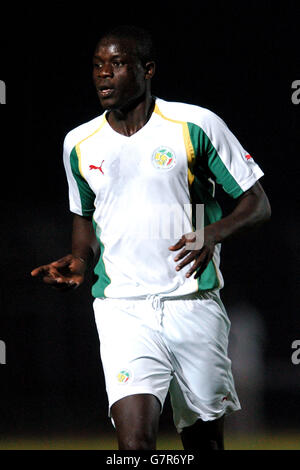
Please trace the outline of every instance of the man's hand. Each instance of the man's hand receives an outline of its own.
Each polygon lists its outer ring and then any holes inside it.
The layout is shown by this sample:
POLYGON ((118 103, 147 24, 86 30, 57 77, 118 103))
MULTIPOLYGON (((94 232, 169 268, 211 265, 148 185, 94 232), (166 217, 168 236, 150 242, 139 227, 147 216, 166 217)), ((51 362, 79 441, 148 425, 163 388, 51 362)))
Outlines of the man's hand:
POLYGON ((201 275, 206 268, 213 256, 215 244, 216 244, 214 237, 214 231, 212 226, 207 226, 204 230, 193 232, 183 235, 181 239, 174 245, 169 247, 169 251, 177 251, 183 248, 176 256, 174 259, 175 262, 182 260, 176 267, 176 271, 180 271, 184 267, 193 261, 194 263, 186 274, 187 279, 196 271, 194 278, 196 279, 201 276, 201 275), (194 245, 196 249, 192 249, 194 245))
POLYGON ((49 264, 38 267, 31 272, 31 276, 40 278, 45 283, 64 291, 74 289, 83 283, 84 279, 84 274, 86 267, 86 262, 82 258, 69 254, 62 258, 49 264))
POLYGON ((260 183, 256 182, 253 186, 242 194, 237 200, 237 204, 233 211, 227 216, 214 223, 207 226, 200 233, 195 232, 185 235, 174 245, 168 248, 173 252, 185 247, 181 252, 176 255, 174 261, 184 260, 176 266, 177 272, 194 260, 195 261, 190 270, 187 272, 186 277, 190 277, 196 270, 195 278, 199 277, 207 266, 213 255, 215 245, 248 230, 260 225, 268 220, 271 215, 271 208, 267 197, 260 183), (190 248, 189 243, 196 241, 196 249, 190 248), (199 246, 199 241, 204 233, 204 240, 202 246, 199 246), (191 239, 191 235, 194 235, 194 239, 191 239))

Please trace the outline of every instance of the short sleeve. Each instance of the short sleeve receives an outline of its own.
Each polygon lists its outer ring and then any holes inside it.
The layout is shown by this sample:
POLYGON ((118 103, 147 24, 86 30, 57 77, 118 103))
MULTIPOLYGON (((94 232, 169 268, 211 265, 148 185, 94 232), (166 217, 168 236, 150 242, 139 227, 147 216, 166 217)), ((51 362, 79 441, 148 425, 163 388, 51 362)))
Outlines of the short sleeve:
POLYGON ((246 151, 224 122, 224 121, 211 111, 207 111, 204 122, 202 123, 200 135, 200 153, 202 158, 205 158, 209 170, 216 182, 221 185, 226 192, 234 198, 238 197, 244 192, 256 183, 259 178, 263 176, 263 171, 255 162, 251 155, 246 151))

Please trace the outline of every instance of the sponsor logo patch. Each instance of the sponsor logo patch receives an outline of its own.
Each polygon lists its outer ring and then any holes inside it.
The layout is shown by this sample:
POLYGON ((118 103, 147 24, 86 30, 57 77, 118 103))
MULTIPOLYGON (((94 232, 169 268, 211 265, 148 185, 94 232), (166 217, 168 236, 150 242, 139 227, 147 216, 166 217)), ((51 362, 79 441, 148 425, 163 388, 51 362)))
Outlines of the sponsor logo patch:
POLYGON ((102 167, 104 160, 103 160, 100 166, 90 165, 89 166, 89 170, 99 170, 104 176, 104 173, 102 169, 102 167))

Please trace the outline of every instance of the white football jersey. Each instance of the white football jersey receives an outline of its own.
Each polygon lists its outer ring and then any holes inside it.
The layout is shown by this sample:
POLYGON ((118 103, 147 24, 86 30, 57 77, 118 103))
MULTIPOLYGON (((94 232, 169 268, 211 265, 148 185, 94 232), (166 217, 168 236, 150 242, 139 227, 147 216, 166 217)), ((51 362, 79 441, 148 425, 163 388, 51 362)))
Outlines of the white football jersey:
POLYGON ((107 112, 67 133, 64 144, 64 163, 69 186, 70 209, 73 213, 85 216, 92 216, 96 235, 101 247, 101 254, 95 270, 97 279, 92 289, 93 296, 119 298, 159 294, 174 296, 223 288, 223 279, 219 268, 220 258, 220 245, 216 246, 214 256, 199 279, 184 277, 191 264, 177 273, 174 258, 177 252, 171 252, 168 247, 176 243, 182 235, 200 228, 196 218, 196 208, 201 209, 199 219, 205 226, 222 218, 222 211, 215 198, 214 189, 215 182, 221 185, 228 194, 236 199, 264 174, 220 118, 212 112, 198 106, 174 102, 169 102, 156 98, 155 108, 148 122, 136 133, 128 137, 113 130, 106 119, 107 112))

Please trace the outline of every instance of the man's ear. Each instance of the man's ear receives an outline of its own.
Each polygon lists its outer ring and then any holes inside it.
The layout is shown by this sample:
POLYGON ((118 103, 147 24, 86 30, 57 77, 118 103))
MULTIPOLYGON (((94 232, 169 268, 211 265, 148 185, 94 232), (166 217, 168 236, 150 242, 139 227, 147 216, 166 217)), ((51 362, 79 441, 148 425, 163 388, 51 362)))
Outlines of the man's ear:
POLYGON ((148 79, 152 79, 155 73, 156 65, 154 61, 150 61, 145 64, 145 79, 150 80, 148 79))

